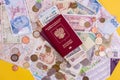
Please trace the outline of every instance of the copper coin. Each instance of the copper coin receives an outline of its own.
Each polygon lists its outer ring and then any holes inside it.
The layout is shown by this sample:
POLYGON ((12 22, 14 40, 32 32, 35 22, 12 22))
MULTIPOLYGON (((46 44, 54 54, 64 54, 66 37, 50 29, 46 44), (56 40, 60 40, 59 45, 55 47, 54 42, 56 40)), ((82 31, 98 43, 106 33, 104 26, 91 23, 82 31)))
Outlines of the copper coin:
POLYGON ((11 60, 14 62, 18 61, 19 57, 17 54, 12 54, 11 56, 11 60))
POLYGON ((40 33, 37 29, 36 31, 33 31, 33 37, 38 38, 40 37, 40 33))
POLYGON ((88 80, 90 79, 86 76, 84 76, 82 80, 88 80))
POLYGON ((22 36, 22 43, 27 44, 30 42, 30 38, 28 36, 24 36, 23 38, 22 36))
POLYGON ((76 2, 71 2, 69 7, 73 9, 77 8, 77 6, 78 6, 76 2))
POLYGON ((32 54, 30 58, 32 59, 30 60, 34 62, 38 60, 38 56, 36 54, 33 54, 33 56, 32 54))
POLYGON ((56 73, 56 70, 53 68, 52 68, 48 70, 47 75, 50 76, 51 76, 56 73))
POLYGON ((13 65, 12 68, 13 71, 17 71, 18 70, 18 66, 17 65, 13 65))
POLYGON ((64 79, 64 74, 60 72, 56 72, 55 75, 56 79, 64 79))
POLYGON ((105 21, 105 18, 101 18, 98 20, 102 23, 106 22, 105 21))
POLYGON ((87 29, 88 28, 91 26, 90 21, 89 23, 88 21, 84 23, 84 25, 87 29))
POLYGON ((11 51, 14 55, 15 54, 19 53, 19 49, 15 47, 14 48, 13 47, 11 51))
POLYGON ((50 80, 52 79, 48 76, 46 76, 41 79, 42 80, 50 80))
POLYGON ((38 12, 40 10, 34 5, 32 8, 32 9, 34 12, 38 12))
POLYGON ((56 65, 56 64, 51 67, 53 68, 58 72, 60 69, 59 65, 56 65))

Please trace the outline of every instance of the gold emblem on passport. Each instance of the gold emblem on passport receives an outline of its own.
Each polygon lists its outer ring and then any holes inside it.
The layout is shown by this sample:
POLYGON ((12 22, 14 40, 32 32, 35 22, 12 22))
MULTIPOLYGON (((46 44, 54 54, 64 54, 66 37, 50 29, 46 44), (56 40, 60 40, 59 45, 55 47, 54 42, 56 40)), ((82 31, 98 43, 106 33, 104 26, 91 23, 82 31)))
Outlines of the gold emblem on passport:
POLYGON ((63 28, 61 27, 57 29, 56 30, 54 33, 55 36, 59 39, 63 39, 65 35, 65 32, 63 28))

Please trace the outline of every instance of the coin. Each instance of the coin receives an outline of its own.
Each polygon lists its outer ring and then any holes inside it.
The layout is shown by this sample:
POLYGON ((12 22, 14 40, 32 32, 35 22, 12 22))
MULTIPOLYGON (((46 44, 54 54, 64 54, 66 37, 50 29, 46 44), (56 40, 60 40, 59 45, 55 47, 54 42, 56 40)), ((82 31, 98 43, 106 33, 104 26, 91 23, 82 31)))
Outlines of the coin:
POLYGON ((50 80, 52 79, 48 76, 44 76, 41 80, 50 80))
POLYGON ((37 2, 35 5, 36 8, 39 9, 42 7, 42 4, 37 2))
POLYGON ((40 33, 37 29, 36 31, 33 31, 33 37, 38 38, 40 37, 40 33))
POLYGON ((98 37, 97 39, 96 37, 95 43, 99 45, 100 44, 102 44, 102 40, 103 42, 102 38, 98 37))
POLYGON ((28 36, 24 36, 23 38, 22 36, 22 43, 27 44, 31 41, 30 40, 28 36))
POLYGON ((60 65, 62 62, 61 61, 57 61, 56 64, 56 65, 60 65))
POLYGON ((97 33, 97 31, 98 31, 96 27, 93 27, 92 30, 93 33, 97 33))
POLYGON ((47 50, 45 51, 50 53, 51 52, 51 48, 49 46, 45 45, 46 49, 47 50))
POLYGON ((34 12, 38 12, 40 10, 34 5, 32 8, 32 9, 34 12))
POLYGON ((29 68, 30 66, 31 65, 27 62, 23 63, 23 65, 24 68, 29 68))
POLYGON ((102 34, 101 33, 97 33, 96 36, 97 37, 102 37, 102 34))
POLYGON ((101 57, 105 56, 106 54, 104 51, 100 51, 99 54, 101 57))
POLYGON ((105 50, 105 46, 101 45, 100 44, 99 49, 100 51, 104 51, 105 50))
POLYGON ((76 2, 71 2, 69 7, 73 9, 77 8, 77 6, 78 6, 76 2))
POLYGON ((98 20, 102 23, 106 22, 105 21, 105 18, 101 18, 98 20))
POLYGON ((84 76, 82 80, 88 80, 90 79, 86 76, 84 76))
POLYGON ((30 58, 32 59, 30 60, 34 62, 38 60, 38 56, 36 54, 33 54, 33 56, 32 54, 30 58))
POLYGON ((64 74, 60 72, 56 72, 55 75, 56 79, 63 79, 64 78, 64 74))
POLYGON ((61 69, 60 68, 59 66, 55 64, 55 65, 52 66, 52 68, 54 68, 57 72, 61 69))
POLYGON ((48 70, 47 75, 50 76, 51 76, 56 73, 56 70, 53 68, 52 68, 48 70))
POLYGON ((19 57, 17 54, 12 54, 11 56, 11 60, 14 62, 18 61, 19 57))
POLYGON ((88 28, 91 26, 90 21, 89 23, 88 21, 84 23, 84 25, 87 29, 88 28))
POLYGON ((97 50, 95 52, 96 57, 97 56, 99 56, 99 52, 101 51, 97 50))
POLYGON ((17 71, 18 70, 18 66, 17 65, 13 65, 12 68, 13 71, 17 71))
POLYGON ((37 68, 42 69, 43 64, 40 62, 39 61, 36 65, 37 68))
POLYGON ((14 55, 15 54, 19 53, 19 49, 15 47, 14 48, 13 47, 11 51, 14 55))

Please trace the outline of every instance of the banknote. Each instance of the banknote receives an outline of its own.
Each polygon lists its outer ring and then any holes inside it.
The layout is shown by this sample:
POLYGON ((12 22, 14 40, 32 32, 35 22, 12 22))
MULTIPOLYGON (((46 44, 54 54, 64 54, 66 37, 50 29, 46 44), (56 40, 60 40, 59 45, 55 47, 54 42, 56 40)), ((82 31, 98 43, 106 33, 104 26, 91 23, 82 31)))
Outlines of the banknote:
POLYGON ((101 6, 97 0, 74 0, 82 4, 83 5, 96 13, 98 13, 99 10, 101 6))
POLYGON ((42 0, 39 5, 37 2, 37 0, 25 0, 27 5, 28 13, 30 17, 30 19, 32 22, 36 22, 38 19, 38 17, 39 13, 40 13, 46 10, 46 9, 50 9, 48 8, 52 7, 52 1, 50 0, 51 1, 46 0, 42 0), (34 10, 35 8, 34 7, 35 5, 39 7, 39 9, 36 13, 34 10))
POLYGON ((60 11, 60 13, 67 14, 81 14, 85 15, 88 14, 92 15, 96 13, 95 12, 91 10, 79 3, 75 1, 71 0, 53 0, 53 5, 56 5, 60 11))
POLYGON ((2 38, 1 38, 4 44, 5 43, 20 43, 21 42, 20 37, 21 36, 13 36, 10 28, 10 24, 8 18, 7 13, 4 6, 3 5, 2 12, 3 13, 2 20, 2 26, 3 24, 2 29, 2 38))
POLYGON ((99 14, 98 17, 97 26, 100 32, 104 35, 110 35, 115 31, 118 26, 118 22, 116 21, 115 17, 110 15, 103 7, 101 7, 98 13, 99 14), (104 21, 101 20, 104 19, 104 21))
POLYGON ((84 33, 86 32, 80 32, 78 31, 76 32, 82 41, 84 43, 80 46, 82 47, 84 51, 87 51, 91 49, 95 44, 95 42, 94 42, 96 37, 95 36, 93 33, 90 32, 86 33, 88 32, 84 33), (89 44, 90 43, 92 44, 89 44))
POLYGON ((54 6, 50 8, 46 10, 46 11, 39 14, 39 19, 43 26, 45 26, 47 24, 56 17, 59 13, 59 11, 57 7, 55 6, 54 6))
POLYGON ((111 58, 110 63, 110 69, 111 67, 110 72, 112 75, 112 71, 113 72, 115 67, 116 67, 117 64, 120 59, 118 58, 111 58))
POLYGON ((75 31, 88 31, 89 32, 91 28, 95 26, 96 25, 95 18, 96 20, 95 16, 91 16, 87 15, 86 16, 78 15, 70 14, 72 15, 63 15, 65 18, 69 23, 75 31))
POLYGON ((27 10, 26 5, 24 0, 19 0, 15 1, 9 0, 4 0, 6 9, 7 10, 7 14, 10 16, 8 16, 11 27, 11 32, 12 30, 13 35, 21 35, 29 33, 33 30, 32 29, 30 21, 27 10))
MULTIPOLYGON (((106 58, 101 59, 99 58, 98 60, 94 60, 91 64, 90 66, 83 66, 81 70, 80 69, 80 74, 84 73, 84 76, 86 76, 91 80, 105 80, 107 76, 108 78, 110 75, 110 59, 106 58)), ((82 80, 83 77, 81 75, 80 80, 82 80)))

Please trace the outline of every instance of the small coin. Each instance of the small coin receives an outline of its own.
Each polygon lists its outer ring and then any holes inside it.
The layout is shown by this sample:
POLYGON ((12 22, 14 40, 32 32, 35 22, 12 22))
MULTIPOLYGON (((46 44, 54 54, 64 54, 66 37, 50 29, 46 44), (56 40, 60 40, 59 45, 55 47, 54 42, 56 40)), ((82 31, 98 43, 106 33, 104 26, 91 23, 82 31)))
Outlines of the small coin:
POLYGON ((14 62, 18 61, 19 57, 17 54, 12 54, 11 56, 11 60, 14 62))
POLYGON ((96 57, 97 56, 99 56, 99 52, 101 51, 97 50, 95 52, 96 57))
POLYGON ((42 4, 38 2, 35 4, 35 6, 38 10, 39 9, 42 7, 42 4))
POLYGON ((63 79, 64 78, 64 74, 60 72, 56 72, 55 75, 56 79, 63 79))
POLYGON ((14 55, 15 54, 19 53, 19 49, 15 47, 14 48, 13 47, 11 51, 14 55))
POLYGON ((31 41, 30 40, 28 36, 24 36, 23 38, 22 36, 22 43, 27 44, 31 41))
POLYGON ((89 23, 88 21, 84 23, 84 25, 87 29, 88 28, 91 26, 90 21, 89 23))
POLYGON ((18 66, 17 65, 13 65, 12 68, 13 71, 17 71, 18 70, 18 66))
POLYGON ((101 57, 105 56, 106 54, 104 51, 100 51, 99 54, 101 57))
POLYGON ((32 59, 30 60, 34 62, 38 60, 38 56, 36 54, 33 54, 33 56, 32 54, 30 58, 32 59))
POLYGON ((88 80, 90 79, 86 76, 84 76, 82 80, 88 80))
POLYGON ((46 76, 41 79, 42 80, 51 80, 50 76, 46 76))
POLYGON ((77 6, 78 6, 76 2, 71 2, 69 7, 73 9, 77 8, 77 6))
POLYGON ((42 69, 43 64, 40 62, 39 61, 36 65, 37 68, 42 69))
POLYGON ((47 70, 48 68, 48 66, 47 65, 43 65, 42 68, 43 70, 47 70))
POLYGON ((31 65, 27 62, 23 63, 23 65, 24 68, 29 68, 30 66, 31 65))
POLYGON ((23 59, 26 61, 29 61, 30 60, 29 56, 27 56, 23 59))
POLYGON ((102 35, 101 33, 97 33, 96 36, 96 37, 100 37, 101 39, 102 35))
POLYGON ((47 50, 45 51, 50 53, 51 52, 51 48, 49 46, 45 45, 46 49, 47 50))
POLYGON ((40 10, 34 5, 32 8, 32 9, 34 12, 38 12, 40 10))
POLYGON ((105 21, 105 18, 101 18, 98 20, 102 23, 106 22, 105 21))
POLYGON ((38 38, 40 37, 40 33, 37 29, 36 31, 33 31, 33 37, 38 38))
POLYGON ((47 75, 50 76, 51 76, 56 73, 56 70, 53 68, 52 68, 48 70, 47 75))
POLYGON ((57 61, 56 64, 56 65, 60 65, 62 62, 61 61, 57 61))
POLYGON ((59 65, 56 65, 56 64, 51 67, 54 68, 56 71, 57 73, 60 69, 59 65))
POLYGON ((105 46, 101 45, 100 44, 99 49, 100 51, 104 51, 105 50, 105 46))
POLYGON ((93 27, 92 30, 93 33, 97 33, 97 31, 98 31, 96 27, 93 27))
POLYGON ((102 44, 102 40, 103 42, 102 38, 98 37, 97 39, 96 37, 95 43, 99 45, 100 44, 102 44))

